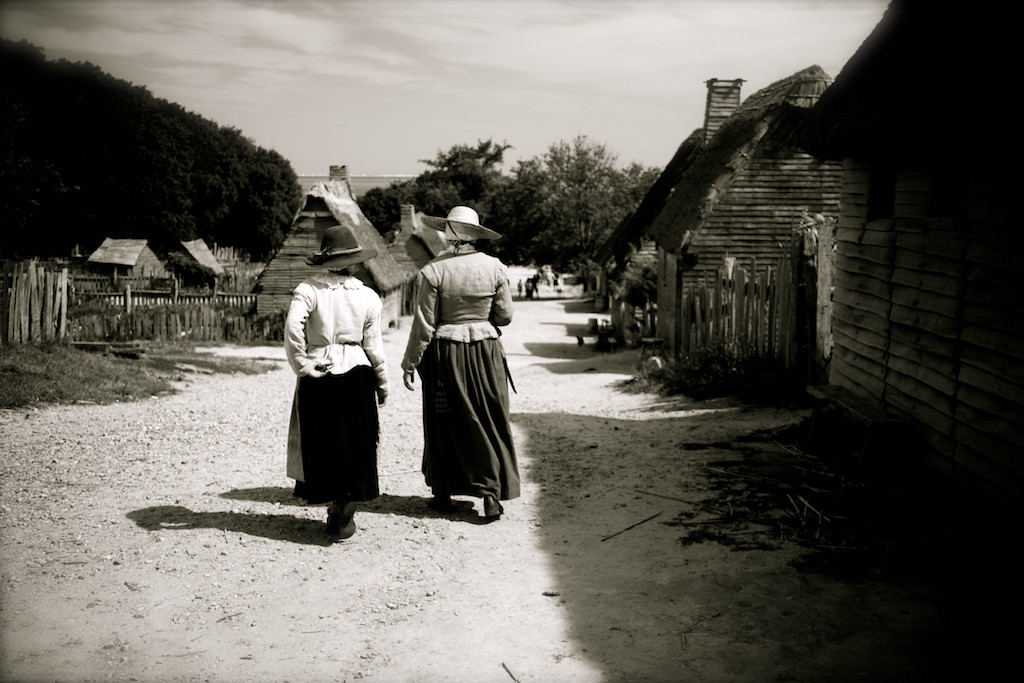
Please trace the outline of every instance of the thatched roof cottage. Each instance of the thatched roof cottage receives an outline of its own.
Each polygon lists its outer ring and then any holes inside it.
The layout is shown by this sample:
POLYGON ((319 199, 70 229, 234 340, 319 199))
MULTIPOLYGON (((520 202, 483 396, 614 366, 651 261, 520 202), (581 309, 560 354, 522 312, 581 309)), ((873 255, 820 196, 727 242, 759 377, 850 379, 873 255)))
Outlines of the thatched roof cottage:
POLYGON ((389 325, 396 325, 402 312, 402 287, 413 276, 398 264, 390 253, 382 237, 361 211, 349 188, 345 166, 331 167, 331 178, 310 188, 294 220, 288 237, 258 279, 257 311, 260 315, 287 310, 294 288, 314 271, 304 260, 320 248, 324 232, 330 227, 337 224, 345 225, 352 230, 360 244, 377 250, 377 256, 364 264, 371 278, 365 283, 377 290, 384 304, 384 322, 389 325))
POLYGON ((395 260, 401 267, 414 273, 418 273, 420 269, 447 248, 447 243, 443 233, 423 225, 419 219, 423 212, 416 212, 413 204, 402 204, 401 208, 401 219, 389 235, 388 248, 395 260))
POLYGON ((759 268, 779 263, 790 236, 804 214, 838 215, 840 164, 817 159, 801 150, 793 137, 807 112, 831 83, 830 77, 818 66, 811 66, 772 84, 739 103, 740 80, 709 79, 705 120, 700 153, 686 152, 686 167, 665 198, 655 197, 654 206, 661 206, 644 230, 658 244, 658 334, 671 352, 678 353, 682 317, 678 304, 684 286, 703 277, 713 277, 728 257, 748 269, 756 262, 759 268))

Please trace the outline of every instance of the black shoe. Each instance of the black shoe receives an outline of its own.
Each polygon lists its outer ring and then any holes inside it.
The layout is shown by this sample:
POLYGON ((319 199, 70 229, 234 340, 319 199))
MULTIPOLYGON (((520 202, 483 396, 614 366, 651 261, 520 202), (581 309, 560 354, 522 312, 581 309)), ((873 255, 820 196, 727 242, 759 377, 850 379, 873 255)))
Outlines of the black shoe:
POLYGON ((327 525, 327 531, 330 535, 340 539, 345 539, 350 537, 356 533, 356 526, 354 522, 354 515, 356 510, 356 506, 354 502, 350 501, 340 505, 336 502, 331 504, 328 508, 327 525))
POLYGON ((485 495, 483 500, 484 516, 489 519, 494 520, 498 519, 503 513, 503 509, 497 499, 492 495, 485 495))

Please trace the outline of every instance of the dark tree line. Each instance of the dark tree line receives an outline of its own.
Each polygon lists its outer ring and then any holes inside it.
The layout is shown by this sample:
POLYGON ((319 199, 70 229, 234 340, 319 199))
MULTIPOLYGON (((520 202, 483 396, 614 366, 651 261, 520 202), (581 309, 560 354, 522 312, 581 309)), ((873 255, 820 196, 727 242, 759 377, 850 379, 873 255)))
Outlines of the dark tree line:
POLYGON ((166 100, 154 97, 146 88, 114 78, 91 64, 46 60, 41 50, 25 42, 18 43, 0 40, 0 114, 3 118, 0 128, 0 256, 9 257, 69 255, 76 247, 88 253, 107 237, 148 239, 158 249, 173 249, 178 241, 202 238, 212 244, 235 247, 259 260, 269 256, 283 241, 302 195, 291 164, 274 151, 260 148, 235 129, 219 125, 166 100))

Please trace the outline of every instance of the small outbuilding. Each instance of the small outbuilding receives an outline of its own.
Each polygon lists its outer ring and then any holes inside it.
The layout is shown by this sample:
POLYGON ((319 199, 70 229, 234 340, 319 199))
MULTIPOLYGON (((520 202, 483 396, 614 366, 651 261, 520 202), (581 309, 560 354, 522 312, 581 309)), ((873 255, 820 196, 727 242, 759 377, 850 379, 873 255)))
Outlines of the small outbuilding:
POLYGON ((107 237, 96 250, 89 255, 87 262, 94 271, 117 277, 142 278, 162 278, 170 275, 166 266, 160 258, 150 247, 147 239, 120 239, 107 237))

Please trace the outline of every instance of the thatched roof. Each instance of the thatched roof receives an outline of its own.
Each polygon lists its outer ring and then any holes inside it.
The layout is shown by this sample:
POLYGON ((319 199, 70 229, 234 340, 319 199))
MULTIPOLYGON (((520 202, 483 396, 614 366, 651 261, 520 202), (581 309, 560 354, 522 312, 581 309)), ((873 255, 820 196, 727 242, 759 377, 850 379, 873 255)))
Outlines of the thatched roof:
POLYGON ((446 249, 448 245, 444 233, 426 226, 419 219, 426 214, 421 211, 415 211, 411 204, 402 205, 401 220, 388 236, 390 240, 388 248, 398 264, 407 270, 416 273, 431 260, 446 249))
POLYGON ((148 246, 148 241, 144 239, 120 239, 107 237, 103 242, 88 258, 88 262, 92 263, 118 265, 122 266, 133 267, 137 264, 141 255, 148 246))
POLYGON ((214 272, 218 276, 224 274, 224 270, 203 239, 196 239, 189 241, 182 241, 181 243, 184 248, 198 263, 214 272))
MULTIPOLYGON (((409 279, 409 274, 401 268, 389 252, 386 244, 376 229, 363 214, 353 197, 346 182, 329 180, 313 186, 308 192, 302 208, 296 216, 296 220, 300 218, 311 199, 319 199, 326 205, 336 223, 349 227, 362 247, 377 249, 377 256, 364 264, 374 278, 376 286, 382 291, 389 291, 400 286, 409 279)), ((322 237, 322 233, 318 236, 317 241, 322 237)))
POLYGON ((946 156, 957 150, 969 149, 974 153, 1007 154, 1005 139, 1001 145, 997 137, 1012 138, 1010 117, 1017 114, 1008 104, 1009 90, 1017 79, 1013 70, 1020 58, 1010 52, 1016 48, 1017 20, 1009 15, 1014 4, 985 0, 964 4, 926 0, 893 0, 877 26, 843 68, 832 87, 822 96, 808 118, 802 137, 804 147, 821 159, 837 160, 847 156, 888 157, 900 154, 946 156))
POLYGON ((426 213, 420 211, 415 213, 415 229, 413 233, 414 237, 422 242, 427 250, 435 257, 447 249, 448 244, 444 233, 440 231, 424 226, 419 219, 426 213))
POLYGON ((678 180, 647 232, 661 247, 674 252, 682 251, 714 210, 719 200, 728 190, 732 181, 755 155, 764 148, 793 144, 793 136, 809 108, 830 85, 832 79, 816 64, 761 89, 745 100, 738 109, 718 130, 705 149, 700 152, 678 180))
POLYGON ((616 261, 615 267, 623 267, 632 247, 638 246, 652 222, 662 210, 670 194, 701 149, 704 130, 701 128, 696 130, 682 142, 673 157, 648 191, 635 212, 620 223, 609 237, 596 251, 595 258, 598 264, 606 265, 613 257, 616 261))

